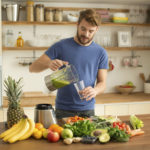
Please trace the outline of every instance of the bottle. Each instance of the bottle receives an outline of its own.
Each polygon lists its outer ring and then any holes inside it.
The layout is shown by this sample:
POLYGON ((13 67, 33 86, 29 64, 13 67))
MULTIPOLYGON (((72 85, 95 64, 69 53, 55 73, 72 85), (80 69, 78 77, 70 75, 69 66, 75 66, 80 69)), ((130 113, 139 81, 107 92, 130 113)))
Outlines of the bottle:
POLYGON ((5 46, 8 47, 13 47, 14 46, 13 35, 13 31, 11 30, 7 30, 7 32, 5 36, 5 46))
POLYGON ((23 47, 24 45, 24 40, 23 40, 21 32, 18 33, 17 43, 17 47, 23 47))

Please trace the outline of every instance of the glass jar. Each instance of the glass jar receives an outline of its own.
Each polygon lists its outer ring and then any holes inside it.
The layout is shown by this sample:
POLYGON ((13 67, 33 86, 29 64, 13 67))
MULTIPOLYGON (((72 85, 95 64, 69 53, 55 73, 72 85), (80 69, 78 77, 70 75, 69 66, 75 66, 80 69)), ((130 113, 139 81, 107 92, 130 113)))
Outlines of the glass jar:
POLYGON ((50 8, 46 8, 45 11, 45 20, 51 22, 53 22, 53 10, 50 8))
POLYGON ((40 4, 37 4, 36 7, 36 21, 41 22, 45 21, 44 20, 44 5, 40 4))
POLYGON ((13 47, 14 45, 13 35, 13 31, 11 30, 7 30, 7 32, 5 36, 5 46, 8 47, 13 47))
POLYGON ((29 22, 33 22, 34 20, 34 2, 32 1, 27 1, 27 21, 29 22))
POLYGON ((17 43, 17 47, 23 47, 24 45, 24 41, 22 37, 22 33, 20 31, 18 34, 17 43))
POLYGON ((55 12, 54 16, 54 20, 58 22, 62 22, 63 18, 63 11, 60 9, 56 9, 55 12))

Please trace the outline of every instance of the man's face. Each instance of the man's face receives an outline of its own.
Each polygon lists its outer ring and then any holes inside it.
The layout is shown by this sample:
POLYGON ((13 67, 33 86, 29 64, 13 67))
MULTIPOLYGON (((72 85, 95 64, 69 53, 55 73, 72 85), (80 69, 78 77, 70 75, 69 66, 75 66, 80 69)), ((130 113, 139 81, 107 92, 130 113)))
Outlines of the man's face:
POLYGON ((88 45, 92 40, 95 34, 98 29, 98 27, 97 26, 93 26, 90 24, 84 19, 79 23, 81 24, 78 24, 77 29, 77 38, 79 42, 83 45, 88 45))

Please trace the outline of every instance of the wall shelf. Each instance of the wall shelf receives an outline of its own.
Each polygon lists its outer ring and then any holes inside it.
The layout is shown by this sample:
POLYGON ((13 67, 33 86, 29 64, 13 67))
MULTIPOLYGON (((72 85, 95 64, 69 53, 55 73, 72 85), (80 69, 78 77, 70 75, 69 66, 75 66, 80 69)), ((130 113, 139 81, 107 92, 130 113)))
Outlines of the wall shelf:
MULTIPOLYGON (((129 51, 133 50, 134 51, 141 50, 139 51, 143 50, 142 51, 146 50, 150 50, 150 47, 104 47, 106 50, 111 51, 129 51)), ((18 51, 23 50, 46 50, 50 47, 3 47, 3 49, 2 47, 3 51, 6 51, 9 50, 7 51, 11 50, 9 51, 13 50, 11 51, 16 50, 20 50, 18 51)))
POLYGON ((2 47, 3 52, 4 51, 5 51, 9 50, 7 51, 11 50, 9 51, 13 50, 11 51, 16 50, 20 50, 18 51, 23 50, 46 50, 50 47, 2 47))
MULTIPOLYGON (((14 22, 6 21, 2 21, 2 25, 76 25, 76 22, 69 22, 65 21, 61 22, 32 22, 22 21, 14 22)), ((105 22, 106 23, 102 23, 101 26, 149 26, 150 28, 150 24, 143 24, 129 23, 119 23, 105 22)))

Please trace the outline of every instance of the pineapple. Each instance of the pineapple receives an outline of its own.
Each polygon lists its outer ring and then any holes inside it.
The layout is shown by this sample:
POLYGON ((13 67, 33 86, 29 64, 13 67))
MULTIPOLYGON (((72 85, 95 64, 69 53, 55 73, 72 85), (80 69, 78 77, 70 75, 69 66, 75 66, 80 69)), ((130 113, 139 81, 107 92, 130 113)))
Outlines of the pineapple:
POLYGON ((4 85, 6 94, 8 98, 8 103, 7 118, 7 122, 8 128, 12 127, 15 124, 21 119, 24 114, 24 111, 22 107, 21 109, 20 102, 20 98, 23 92, 22 91, 22 87, 24 87, 20 85, 20 83, 22 80, 22 78, 20 78, 17 82, 14 78, 13 80, 12 77, 8 76, 8 78, 4 80, 4 85))

